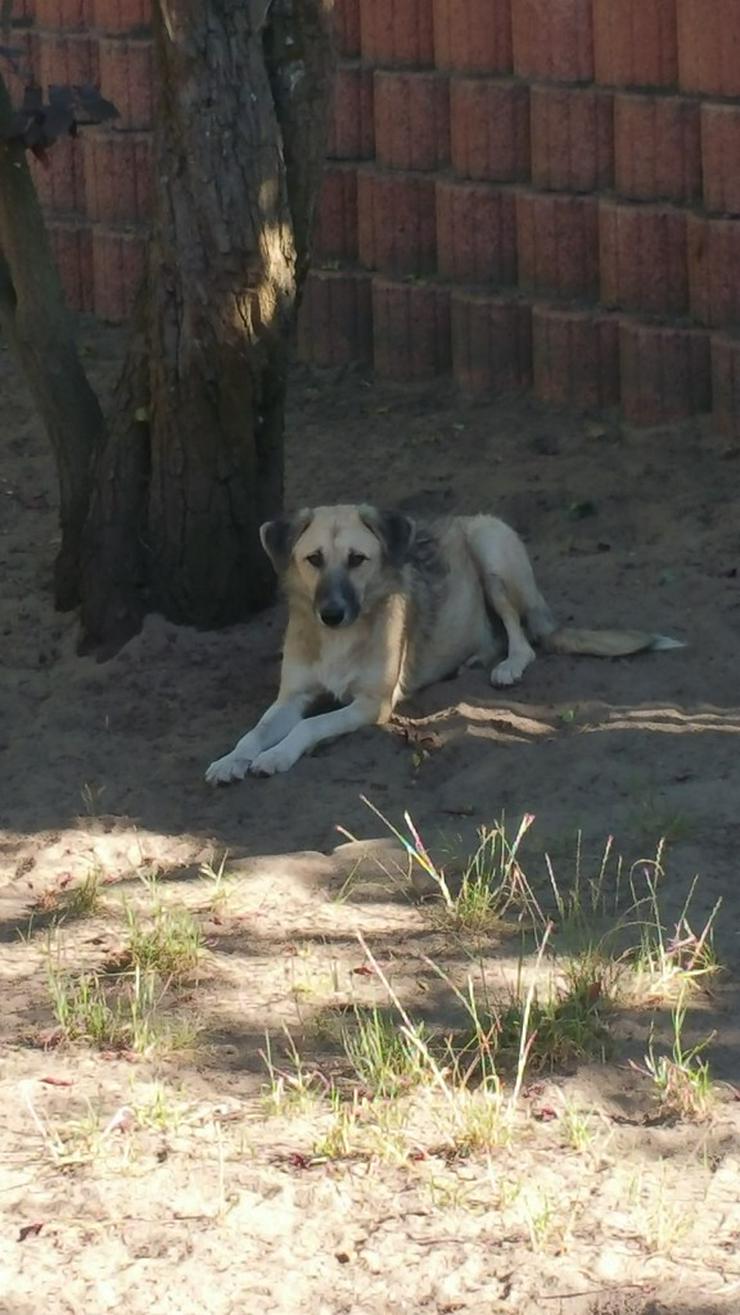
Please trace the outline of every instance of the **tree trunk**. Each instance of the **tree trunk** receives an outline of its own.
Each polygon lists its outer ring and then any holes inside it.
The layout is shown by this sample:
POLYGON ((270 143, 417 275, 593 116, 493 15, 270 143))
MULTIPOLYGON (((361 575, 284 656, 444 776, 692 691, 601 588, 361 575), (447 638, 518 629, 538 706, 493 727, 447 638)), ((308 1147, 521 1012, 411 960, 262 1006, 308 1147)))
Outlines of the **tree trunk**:
POLYGON ((137 628, 142 612, 153 606, 177 621, 208 627, 232 623, 266 604, 273 595, 273 574, 258 542, 259 525, 281 507, 283 486, 283 421, 288 347, 301 285, 308 265, 310 229, 322 163, 331 66, 328 0, 247 0, 156 0, 154 7, 159 100, 154 137, 155 197, 146 294, 138 312, 136 332, 97 465, 82 568, 82 634, 85 647, 117 646, 137 628))
MULTIPOLYGON (((57 466, 60 488, 61 546, 55 566, 55 603, 62 610, 71 609, 79 600, 79 568, 81 539, 89 504, 93 456, 103 440, 104 422, 99 403, 86 377, 77 352, 72 321, 66 307, 43 218, 22 146, 0 142, 0 326, 24 371, 51 442, 57 466)), ((12 119, 11 102, 4 82, 0 76, 0 129, 6 130, 12 119)))
POLYGON ((95 652, 101 660, 113 655, 138 629, 151 601, 147 574, 146 513, 150 460, 150 438, 148 420, 149 374, 147 320, 147 286, 145 282, 139 293, 134 314, 133 333, 124 367, 115 390, 106 439, 98 454, 83 547, 81 570, 81 631, 79 648, 82 653, 95 652))

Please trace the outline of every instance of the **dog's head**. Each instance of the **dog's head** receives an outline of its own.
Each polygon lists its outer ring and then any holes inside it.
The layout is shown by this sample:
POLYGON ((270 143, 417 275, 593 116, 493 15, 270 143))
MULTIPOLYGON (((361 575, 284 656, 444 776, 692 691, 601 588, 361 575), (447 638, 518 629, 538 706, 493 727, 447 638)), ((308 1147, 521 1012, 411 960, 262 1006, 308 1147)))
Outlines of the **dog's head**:
POLYGON ((317 616, 330 629, 348 626, 391 590, 397 573, 407 558, 415 533, 415 523, 402 513, 365 506, 334 506, 302 511, 293 517, 281 517, 262 526, 260 533, 262 543, 278 574, 285 579, 290 590, 310 599, 317 616))

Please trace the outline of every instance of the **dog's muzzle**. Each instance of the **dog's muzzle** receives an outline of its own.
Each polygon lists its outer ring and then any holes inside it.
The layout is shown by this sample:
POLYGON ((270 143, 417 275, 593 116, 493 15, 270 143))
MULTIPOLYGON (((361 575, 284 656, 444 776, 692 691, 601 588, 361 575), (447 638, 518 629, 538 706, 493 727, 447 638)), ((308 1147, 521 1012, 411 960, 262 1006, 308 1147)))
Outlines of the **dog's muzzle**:
POLYGON ((325 579, 318 587, 315 599, 315 609, 321 622, 328 627, 334 629, 350 625, 357 619, 360 610, 359 603, 355 590, 345 574, 325 579))
POLYGON ((344 624, 346 619, 346 613, 343 607, 338 606, 328 605, 320 610, 319 615, 322 623, 331 628, 336 628, 344 624))

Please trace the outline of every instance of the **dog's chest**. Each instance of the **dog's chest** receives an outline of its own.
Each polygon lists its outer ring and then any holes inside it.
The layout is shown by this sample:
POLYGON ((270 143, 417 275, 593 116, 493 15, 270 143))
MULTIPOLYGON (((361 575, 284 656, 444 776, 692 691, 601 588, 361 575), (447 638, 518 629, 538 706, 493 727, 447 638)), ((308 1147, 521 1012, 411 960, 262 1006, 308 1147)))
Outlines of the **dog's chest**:
POLYGON ((358 653, 356 640, 349 633, 332 635, 330 641, 323 646, 315 671, 317 681, 325 691, 341 702, 351 696, 358 673, 358 663, 361 670, 362 658, 358 653))

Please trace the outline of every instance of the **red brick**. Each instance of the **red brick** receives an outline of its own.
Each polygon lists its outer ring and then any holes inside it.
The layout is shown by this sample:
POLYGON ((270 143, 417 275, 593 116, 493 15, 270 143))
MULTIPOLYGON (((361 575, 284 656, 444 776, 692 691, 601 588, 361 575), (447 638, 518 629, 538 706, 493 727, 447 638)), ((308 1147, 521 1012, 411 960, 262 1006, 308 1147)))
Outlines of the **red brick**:
POLYGON ((28 45, 28 62, 22 72, 30 72, 33 84, 41 85, 41 66, 40 43, 40 34, 32 27, 26 34, 28 45))
POLYGON ((374 366, 377 375, 402 381, 434 377, 450 369, 450 291, 432 284, 401 283, 375 277, 372 283, 374 366))
POLYGON ((95 23, 93 0, 35 0, 35 14, 37 26, 41 29, 84 30, 95 23))
POLYGON ((67 301, 73 311, 87 313, 93 311, 93 281, 91 235, 89 226, 85 222, 50 219, 48 226, 52 249, 59 272, 67 301))
POLYGON ((85 179, 82 140, 67 137, 58 141, 47 155, 47 168, 29 156, 32 174, 40 201, 44 207, 54 212, 83 215, 87 214, 85 179))
POLYGON ((358 248, 360 264, 390 275, 422 275, 433 271, 436 263, 435 186, 433 176, 400 172, 380 172, 372 168, 358 170, 358 248))
POLYGON ((688 256, 691 312, 699 322, 710 327, 725 328, 740 324, 740 219, 714 219, 688 214, 688 256))
POLYGON ((584 410, 598 410, 618 404, 620 387, 619 368, 619 326, 616 318, 588 310, 577 310, 535 305, 532 315, 532 329, 534 392, 540 399, 550 404, 584 410))
POLYGON ((101 90, 103 95, 114 103, 120 116, 116 123, 118 129, 147 129, 152 125, 154 92, 153 73, 153 55, 151 42, 147 40, 111 39, 101 39, 99 49, 101 90))
POLYGON ((355 361, 370 362, 372 358, 372 339, 371 278, 369 274, 358 271, 340 271, 312 270, 307 277, 298 318, 298 355, 303 360, 322 367, 341 365, 355 361))
POLYGON ((709 411, 711 392, 709 336, 704 330, 673 327, 623 320, 620 325, 620 364, 622 409, 628 422, 640 426, 656 425, 709 411))
POLYGON ((364 62, 393 66, 430 67, 434 62, 432 10, 430 0, 363 0, 360 7, 361 51, 364 62))
POLYGON ((335 72, 332 103, 329 116, 327 154, 329 158, 353 160, 370 159, 374 154, 373 79, 373 71, 356 64, 338 64, 335 72))
POLYGON ((686 216, 684 211, 664 206, 636 206, 602 199, 599 209, 599 235, 601 286, 601 301, 607 306, 662 315, 680 315, 687 312, 689 304, 688 282, 686 216))
POLYGON ((528 180, 530 172, 529 89, 521 84, 478 78, 454 77, 450 84, 450 120, 451 164, 458 175, 475 180, 506 181, 528 180))
POLYGON ((613 122, 611 93, 589 89, 574 89, 551 86, 532 86, 530 100, 532 181, 538 188, 579 192, 586 192, 610 187, 613 180, 613 122))
POLYGON ((523 191, 517 194, 516 203, 519 282, 521 287, 535 291, 570 296, 595 296, 598 291, 598 219, 596 198, 523 191))
POLYGON ((12 46, 18 53, 13 56, 13 66, 7 61, 0 62, 0 68, 13 108, 19 108, 22 104, 26 86, 34 80, 35 74, 33 66, 37 37, 26 31, 20 32, 14 29, 12 33, 12 46))
POLYGON ((357 213, 357 171, 353 165, 332 163, 325 165, 317 210, 313 242, 314 255, 318 261, 356 261, 358 228, 357 213))
POLYGON ((140 232, 128 231, 118 231, 100 226, 95 226, 93 235, 94 310, 99 317, 113 323, 125 321, 130 314, 144 272, 147 243, 146 237, 140 232))
POLYGON ((18 28, 29 26, 34 23, 36 15, 36 0, 14 0, 12 8, 12 16, 11 25, 14 30, 13 46, 18 44, 15 35, 18 28))
POLYGON ((705 103, 701 104, 701 139, 703 170, 703 186, 704 204, 708 210, 731 215, 740 215, 740 105, 705 103))
POLYGON ((481 282, 507 286, 515 284, 517 275, 516 218, 514 191, 487 184, 462 182, 439 178, 436 188, 437 234, 437 266, 439 274, 455 281, 481 282))
POLYGON ((448 80, 444 75, 434 72, 378 71, 374 75, 374 113, 376 160, 382 167, 428 171, 446 166, 449 162, 449 103, 448 80))
POLYGON ((336 48, 338 53, 345 58, 357 58, 360 53, 360 0, 334 0, 333 19, 336 48))
POLYGON ((122 224, 145 221, 150 218, 152 199, 152 149, 149 134, 90 131, 84 135, 84 162, 88 215, 94 221, 112 224, 122 224))
POLYGON ((94 24, 98 31, 105 35, 124 34, 134 35, 146 33, 151 28, 153 0, 92 0, 94 12, 94 24))
POLYGON ((440 69, 462 72, 502 74, 512 72, 511 0, 433 0, 435 65, 440 69))
POLYGON ((596 82, 614 86, 660 87, 676 85, 678 73, 676 18, 676 0, 594 0, 594 57, 596 82))
POLYGON ((712 385, 713 413, 718 429, 732 439, 740 441, 740 338, 724 334, 713 334, 711 339, 712 385))
POLYGON ((679 85, 684 91, 731 97, 740 97, 740 6, 736 0, 677 0, 679 85))
POLYGON ((453 289, 451 299, 452 366, 454 379, 464 393, 474 395, 520 391, 531 383, 531 311, 528 305, 511 296, 453 289))
POLYGON ((590 82, 593 77, 593 44, 591 0, 512 0, 513 61, 514 71, 522 77, 565 82, 590 82))
POLYGON ((53 85, 97 84, 99 73, 97 40, 87 35, 64 35, 41 31, 35 37, 39 82, 44 90, 53 85))
POLYGON ((702 194, 702 169, 698 104, 681 97, 642 95, 623 93, 614 96, 615 174, 615 189, 621 196, 637 200, 653 200, 662 199, 685 203, 692 202, 702 194))

